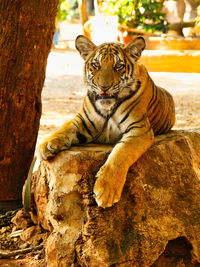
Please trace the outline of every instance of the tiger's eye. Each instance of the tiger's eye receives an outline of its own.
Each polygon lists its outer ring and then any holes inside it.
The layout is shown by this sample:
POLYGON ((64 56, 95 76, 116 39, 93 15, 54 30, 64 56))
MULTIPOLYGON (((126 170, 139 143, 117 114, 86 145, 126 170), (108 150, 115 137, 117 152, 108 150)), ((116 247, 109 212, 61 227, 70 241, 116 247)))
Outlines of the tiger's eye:
POLYGON ((115 71, 116 69, 117 71, 122 69, 123 67, 124 69, 124 64, 120 63, 116 63, 115 68, 114 66, 115 71))
POLYGON ((98 70, 99 68, 100 70, 100 63, 98 62, 94 62, 90 64, 94 67, 94 68, 98 70))

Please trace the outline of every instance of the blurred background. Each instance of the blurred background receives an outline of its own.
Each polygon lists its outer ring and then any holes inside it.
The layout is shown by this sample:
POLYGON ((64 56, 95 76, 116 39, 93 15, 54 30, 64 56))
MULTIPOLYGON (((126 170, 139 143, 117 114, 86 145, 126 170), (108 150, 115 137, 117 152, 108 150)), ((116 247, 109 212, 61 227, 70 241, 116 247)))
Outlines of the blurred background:
MULTIPOLYGON (((131 40, 134 36, 140 34, 145 35, 148 42, 147 49, 155 49, 162 48, 163 43, 158 44, 158 40, 161 41, 168 36, 175 37, 180 40, 187 37, 191 37, 194 38, 200 35, 200 0, 132 0, 134 1, 124 0, 115 1, 113 0, 83 0, 79 1, 75 0, 60 0, 58 10, 56 21, 56 34, 54 40, 55 45, 60 41, 67 41, 65 29, 66 21, 71 22, 75 19, 80 19, 84 34, 87 36, 97 44, 106 41, 121 41, 126 43, 131 40)), ((181 46, 177 47, 170 44, 169 48, 181 48, 181 46)), ((183 48, 192 48, 192 46, 187 47, 183 45, 183 48)), ((194 48, 198 49, 197 43, 194 48)))

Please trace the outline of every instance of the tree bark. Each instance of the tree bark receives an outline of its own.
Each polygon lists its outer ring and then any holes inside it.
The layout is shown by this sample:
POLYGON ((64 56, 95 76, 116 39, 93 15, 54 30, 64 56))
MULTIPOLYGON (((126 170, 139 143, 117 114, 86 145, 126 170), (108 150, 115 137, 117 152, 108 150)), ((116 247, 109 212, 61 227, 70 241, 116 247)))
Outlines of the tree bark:
POLYGON ((45 77, 45 72, 48 55, 51 47, 55 26, 55 19, 57 8, 58 0, 35 0, 31 1, 23 0, 9 0, 11 1, 0 0, 0 130, 0 200, 7 201, 21 199, 22 186, 25 180, 33 157, 37 136, 41 111, 41 93, 45 77))
POLYGON ((195 20, 197 17, 197 8, 200 4, 200 0, 185 0, 185 1, 190 7, 189 21, 190 20, 195 20))
POLYGON ((81 22, 83 29, 83 34, 91 40, 91 37, 89 32, 88 32, 84 29, 84 25, 89 19, 88 13, 87 10, 87 4, 86 0, 80 0, 79 5, 80 14, 81 22))

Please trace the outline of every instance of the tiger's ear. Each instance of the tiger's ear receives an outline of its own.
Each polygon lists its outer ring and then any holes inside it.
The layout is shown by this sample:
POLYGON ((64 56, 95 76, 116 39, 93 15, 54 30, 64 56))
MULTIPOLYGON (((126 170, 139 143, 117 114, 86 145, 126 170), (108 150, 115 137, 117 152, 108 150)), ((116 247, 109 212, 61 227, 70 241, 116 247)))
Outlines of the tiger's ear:
POLYGON ((134 58, 136 61, 140 58, 141 54, 145 47, 146 46, 144 38, 141 36, 140 36, 136 38, 125 46, 124 50, 128 53, 130 57, 134 58))
POLYGON ((75 43, 76 49, 78 50, 81 56, 85 61, 87 57, 93 50, 94 50, 96 46, 94 45, 92 41, 90 41, 87 37, 83 35, 80 35, 76 38, 75 43))

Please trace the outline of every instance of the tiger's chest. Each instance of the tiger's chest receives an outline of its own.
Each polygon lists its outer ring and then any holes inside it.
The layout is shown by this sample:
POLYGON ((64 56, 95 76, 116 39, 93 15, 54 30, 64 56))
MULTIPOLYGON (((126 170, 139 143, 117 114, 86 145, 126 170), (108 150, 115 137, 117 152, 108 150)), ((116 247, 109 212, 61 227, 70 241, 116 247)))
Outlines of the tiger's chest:
POLYGON ((122 133, 120 127, 119 128, 118 123, 115 119, 111 118, 110 118, 107 124, 107 125, 104 130, 100 136, 98 141, 102 143, 106 143, 110 144, 115 143, 121 139, 122 135, 122 133))

